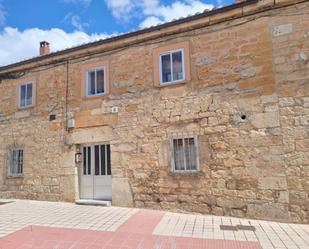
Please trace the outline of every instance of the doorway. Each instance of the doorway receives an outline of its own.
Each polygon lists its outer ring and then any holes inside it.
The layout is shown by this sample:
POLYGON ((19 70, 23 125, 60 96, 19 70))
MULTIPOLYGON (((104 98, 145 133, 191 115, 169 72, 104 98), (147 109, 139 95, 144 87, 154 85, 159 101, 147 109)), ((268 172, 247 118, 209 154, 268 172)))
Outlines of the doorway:
POLYGON ((112 197, 112 186, 111 163, 111 155, 110 144, 97 144, 95 145, 86 145, 82 146, 82 150, 83 158, 81 165, 80 175, 81 177, 80 190, 80 198, 83 199, 102 200, 106 200, 111 201, 112 197))

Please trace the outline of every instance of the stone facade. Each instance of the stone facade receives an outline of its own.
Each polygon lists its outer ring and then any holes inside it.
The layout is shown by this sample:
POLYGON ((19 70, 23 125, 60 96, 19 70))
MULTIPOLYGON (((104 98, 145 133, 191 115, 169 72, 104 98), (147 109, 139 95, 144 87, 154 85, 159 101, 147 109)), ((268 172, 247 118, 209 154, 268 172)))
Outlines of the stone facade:
MULTIPOLYGON (((112 162, 112 200, 114 205, 153 208, 286 221, 309 223, 309 75, 309 2, 291 1, 273 1, 263 0, 256 3, 219 13, 170 28, 157 31, 99 47, 94 53, 90 47, 82 57, 73 52, 65 58, 58 58, 57 64, 42 66, 37 62, 25 77, 35 78, 37 86, 37 100, 34 108, 19 111, 16 107, 16 86, 21 79, 3 80, 0 86, 0 126, 1 130, 0 143, 0 195, 6 197, 74 201, 78 196, 78 168, 74 158, 77 147, 82 144, 107 142, 111 144, 112 162), (180 42, 188 42, 190 53, 190 81, 162 87, 154 84, 153 50, 180 42), (172 173, 171 168, 171 157, 170 138, 196 134, 198 142, 200 171, 195 173, 172 173), (84 83, 83 66, 108 60, 109 68, 110 93, 106 97, 94 98, 82 97, 82 88, 84 83), (23 178, 7 178, 5 160, 8 146, 15 143, 25 146, 25 170, 23 178), (75 120, 75 128, 66 130, 66 119, 75 120), (51 114, 56 114, 56 120, 48 121, 51 114), (112 113, 112 107, 118 107, 118 113, 112 113)), ((16 71, 23 71, 23 66, 17 66, 16 71)))
POLYGON ((65 138, 65 122, 63 121, 65 117, 65 80, 66 70, 64 66, 59 66, 52 69, 28 73, 27 78, 36 81, 36 103, 33 108, 25 109, 18 109, 17 100, 17 85, 25 79, 7 80, 0 84, 1 113, 0 114, 0 128, 1 132, 0 141, 0 189, 1 197, 10 197, 57 201, 62 200, 71 201, 74 199, 75 191, 72 187, 74 182, 74 174, 68 175, 68 170, 62 162, 62 158, 66 155, 65 138), (24 150, 24 177, 7 177, 6 167, 8 158, 8 148, 16 145, 21 146, 24 150), (49 120, 50 115, 56 115, 56 120, 51 122, 49 120))

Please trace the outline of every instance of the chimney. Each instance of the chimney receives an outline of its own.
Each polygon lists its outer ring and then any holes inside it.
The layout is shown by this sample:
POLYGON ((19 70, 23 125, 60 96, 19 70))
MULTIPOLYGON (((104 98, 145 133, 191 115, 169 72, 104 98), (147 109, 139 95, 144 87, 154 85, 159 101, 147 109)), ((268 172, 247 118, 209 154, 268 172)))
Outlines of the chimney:
POLYGON ((44 41, 40 42, 40 53, 41 57, 43 55, 49 54, 50 53, 50 49, 49 44, 47 41, 44 41))

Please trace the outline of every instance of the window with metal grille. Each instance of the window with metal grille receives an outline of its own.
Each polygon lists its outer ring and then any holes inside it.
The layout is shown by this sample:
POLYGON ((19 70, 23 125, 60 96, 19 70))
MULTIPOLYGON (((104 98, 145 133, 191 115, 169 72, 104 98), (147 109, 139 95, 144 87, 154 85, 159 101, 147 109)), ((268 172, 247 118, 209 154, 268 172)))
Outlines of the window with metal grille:
POLYGON ((93 70, 89 71, 87 71, 87 79, 86 90, 87 96, 104 95, 106 92, 106 86, 105 81, 106 83, 105 76, 105 67, 101 68, 97 68, 93 70))
POLYGON ((33 104, 33 83, 29 83, 25 84, 21 84, 19 87, 19 106, 20 108, 31 107, 33 104))
POLYGON ((178 172, 191 172, 198 171, 198 155, 197 151, 196 138, 194 137, 183 137, 185 138, 180 138, 172 139, 172 161, 173 171, 178 172))
POLYGON ((22 149, 13 149, 9 151, 8 170, 8 176, 19 176, 23 175, 23 154, 24 154, 22 149))

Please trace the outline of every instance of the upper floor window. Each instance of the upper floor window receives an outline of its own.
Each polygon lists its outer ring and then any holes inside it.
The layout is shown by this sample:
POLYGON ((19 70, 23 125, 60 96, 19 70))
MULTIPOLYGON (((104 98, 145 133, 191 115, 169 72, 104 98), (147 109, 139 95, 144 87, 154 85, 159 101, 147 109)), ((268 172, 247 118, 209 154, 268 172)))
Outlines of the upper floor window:
POLYGON ((101 68, 96 68, 93 70, 91 70, 87 71, 87 79, 86 90, 87 96, 105 95, 106 93, 106 80, 105 67, 101 68))
POLYGON ((22 108, 29 107, 33 106, 33 91, 34 89, 32 81, 31 83, 28 83, 19 85, 19 107, 22 108))
POLYGON ((184 52, 185 51, 182 49, 171 51, 165 53, 161 53, 160 56, 160 83, 163 84, 169 83, 173 83, 186 80, 185 79, 185 71, 184 56, 184 52))
POLYGON ((24 157, 24 153, 23 149, 16 149, 16 148, 9 151, 8 160, 8 176, 19 176, 23 175, 24 157))
POLYGON ((189 41, 182 41, 184 42, 172 43, 157 47, 153 49, 153 77, 154 85, 159 87, 163 87, 171 85, 185 83, 191 81, 190 60, 190 45, 189 41))
POLYGON ((193 137, 188 137, 172 139, 172 161, 173 171, 178 172, 191 172, 198 171, 198 155, 197 150, 196 137, 192 136, 193 137))

